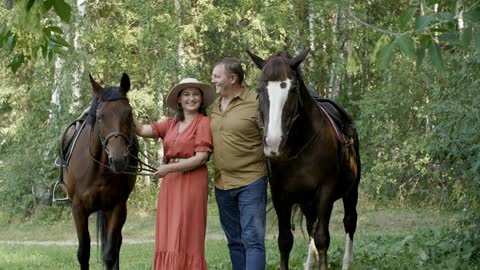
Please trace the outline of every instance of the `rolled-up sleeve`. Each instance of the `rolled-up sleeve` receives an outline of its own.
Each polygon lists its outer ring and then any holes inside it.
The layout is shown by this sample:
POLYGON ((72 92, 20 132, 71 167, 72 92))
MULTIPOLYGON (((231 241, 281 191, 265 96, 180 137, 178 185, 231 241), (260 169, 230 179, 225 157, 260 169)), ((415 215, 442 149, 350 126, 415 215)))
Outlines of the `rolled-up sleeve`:
POLYGON ((154 137, 159 138, 164 138, 167 131, 171 124, 172 125, 173 124, 175 120, 170 118, 168 119, 157 122, 151 123, 150 125, 152 129, 154 137))
POLYGON ((195 140, 194 152, 212 152, 212 136, 210 126, 210 118, 204 116, 198 124, 196 131, 195 140))

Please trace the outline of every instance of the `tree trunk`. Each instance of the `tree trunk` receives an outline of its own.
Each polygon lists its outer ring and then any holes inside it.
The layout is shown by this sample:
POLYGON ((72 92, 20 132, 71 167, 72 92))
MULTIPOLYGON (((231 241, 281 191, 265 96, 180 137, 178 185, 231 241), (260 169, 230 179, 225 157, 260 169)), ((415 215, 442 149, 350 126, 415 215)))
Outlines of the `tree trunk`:
POLYGON ((54 123, 55 118, 58 111, 61 107, 60 100, 60 91, 61 77, 62 69, 64 61, 59 57, 57 56, 55 60, 55 64, 54 79, 52 92, 51 97, 51 106, 49 112, 49 123, 54 123))
MULTIPOLYGON (((310 48, 314 53, 316 50, 315 42, 316 38, 315 28, 317 27, 315 23, 315 17, 314 0, 309 0, 308 16, 309 34, 310 48)), ((309 70, 312 74, 315 70, 315 60, 312 58, 310 58, 309 63, 309 70)), ((310 83, 313 87, 317 85, 317 76, 313 75, 309 77, 311 78, 310 83)), ((319 92, 318 91, 315 87, 317 93, 319 92)))
POLYGON ((13 0, 6 0, 5 3, 6 9, 9 10, 13 9, 14 4, 15 6, 15 1, 13 0))
MULTIPOLYGON (((179 61, 179 63, 181 67, 181 69, 184 69, 186 65, 185 56, 185 52, 184 43, 180 36, 177 50, 179 61)), ((175 13, 177 17, 177 21, 178 27, 180 30, 182 26, 182 15, 181 11, 182 9, 181 4, 181 0, 175 0, 174 5, 175 3, 175 13)))
MULTIPOLYGON (((78 64, 78 68, 73 72, 72 91, 73 104, 70 106, 69 111, 70 113, 74 113, 78 110, 80 105, 81 89, 81 78, 83 74, 84 70, 84 66, 81 60, 78 64)), ((85 6, 86 4, 86 0, 76 0, 76 3, 78 11, 79 17, 74 24, 75 24, 75 30, 73 34, 74 38, 73 42, 76 53, 79 51, 81 47, 78 41, 79 37, 83 36, 83 30, 81 20, 82 22, 86 14, 86 10, 85 6)))
POLYGON ((335 16, 334 21, 332 25, 333 41, 332 45, 338 52, 338 57, 335 59, 337 63, 333 62, 332 65, 330 83, 330 89, 328 97, 332 99, 336 99, 340 93, 340 87, 342 80, 342 71, 336 66, 341 67, 345 61, 346 56, 348 53, 345 46, 346 42, 346 38, 345 15, 342 11, 338 11, 335 16))

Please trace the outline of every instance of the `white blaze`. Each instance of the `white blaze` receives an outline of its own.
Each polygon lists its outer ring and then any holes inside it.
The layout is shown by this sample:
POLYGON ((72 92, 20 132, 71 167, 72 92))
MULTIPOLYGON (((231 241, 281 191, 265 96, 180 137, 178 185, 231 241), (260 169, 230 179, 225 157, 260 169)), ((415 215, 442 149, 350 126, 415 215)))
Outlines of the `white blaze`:
POLYGON ((291 80, 287 79, 286 81, 269 81, 267 84, 267 89, 269 101, 269 117, 268 124, 266 132, 267 137, 266 138, 267 145, 265 149, 265 153, 268 157, 273 152, 277 154, 279 153, 279 148, 282 138, 282 111, 288 96, 289 90, 291 86, 291 80), (280 86, 285 83, 285 88, 280 86))

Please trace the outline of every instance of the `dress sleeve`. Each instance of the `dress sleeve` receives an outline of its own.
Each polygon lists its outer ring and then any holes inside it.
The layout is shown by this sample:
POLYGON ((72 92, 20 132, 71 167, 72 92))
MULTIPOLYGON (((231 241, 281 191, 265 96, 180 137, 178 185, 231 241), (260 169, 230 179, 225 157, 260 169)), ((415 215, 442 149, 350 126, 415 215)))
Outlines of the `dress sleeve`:
POLYGON ((169 128, 173 124, 174 119, 168 118, 168 119, 152 123, 150 125, 152 129, 154 137, 156 138, 160 138, 164 139, 165 136, 167 131, 169 128))
POLYGON ((196 131, 195 141, 194 152, 212 152, 212 136, 210 126, 210 118, 208 117, 203 117, 199 122, 196 131))

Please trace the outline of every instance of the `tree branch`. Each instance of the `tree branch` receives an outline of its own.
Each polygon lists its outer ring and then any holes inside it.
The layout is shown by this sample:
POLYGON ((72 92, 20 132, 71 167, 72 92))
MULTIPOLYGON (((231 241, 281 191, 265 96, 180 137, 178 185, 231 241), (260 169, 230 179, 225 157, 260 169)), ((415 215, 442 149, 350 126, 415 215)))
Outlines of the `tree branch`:
POLYGON ((349 17, 359 24, 369 28, 373 29, 378 32, 384 33, 390 35, 396 36, 396 37, 401 35, 402 34, 398 33, 382 29, 370 24, 363 21, 358 18, 353 14, 351 10, 347 8, 347 13, 349 17))

